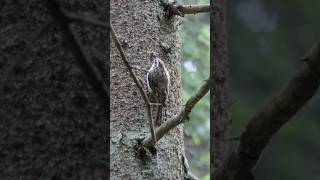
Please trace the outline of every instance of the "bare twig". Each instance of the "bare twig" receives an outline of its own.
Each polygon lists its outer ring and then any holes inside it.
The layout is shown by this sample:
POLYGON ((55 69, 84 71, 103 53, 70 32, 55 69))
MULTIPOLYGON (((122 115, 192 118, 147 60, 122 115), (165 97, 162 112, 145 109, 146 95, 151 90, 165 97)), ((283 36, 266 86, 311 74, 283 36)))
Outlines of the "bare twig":
POLYGON ((160 5, 164 7, 164 10, 166 14, 169 18, 173 16, 174 15, 184 16, 186 14, 193 14, 206 12, 210 12, 210 4, 206 4, 198 5, 199 4, 193 5, 185 5, 177 4, 177 2, 176 1, 172 2, 165 2, 164 0, 160 0, 160 5))
POLYGON ((67 17, 69 20, 74 21, 83 22, 94 25, 95 26, 101 27, 102 28, 109 29, 108 24, 104 22, 93 18, 91 17, 80 14, 75 14, 68 12, 64 10, 61 10, 65 17, 67 17))
POLYGON ((129 72, 135 83, 138 87, 139 90, 142 95, 143 99, 145 102, 147 109, 150 128, 152 139, 151 146, 153 146, 155 144, 156 140, 156 136, 154 130, 154 126, 152 118, 152 114, 151 107, 152 103, 150 102, 146 93, 143 89, 143 88, 140 82, 136 76, 125 55, 122 47, 120 42, 119 41, 111 23, 110 21, 110 26, 112 38, 117 48, 126 67, 128 68, 129 72))
POLYGON ((86 78, 88 83, 92 86, 94 90, 98 95, 102 105, 106 104, 108 102, 109 98, 108 90, 102 74, 97 73, 99 72, 91 61, 89 56, 86 52, 81 43, 75 32, 71 29, 70 22, 71 20, 67 17, 65 15, 62 10, 60 6, 59 1, 55 0, 47 0, 46 3, 48 8, 63 32, 65 40, 69 43, 69 46, 76 60, 77 64, 84 74, 86 78))
MULTIPOLYGON (((205 80, 205 83, 189 98, 184 107, 180 112, 180 113, 171 119, 162 124, 155 132, 157 139, 156 138, 157 142, 159 140, 167 133, 172 129, 177 126, 185 120, 189 118, 188 117, 191 111, 194 106, 209 90, 209 80, 205 80)), ((142 141, 142 145, 147 146, 152 146, 152 137, 148 137, 142 141)))
POLYGON ((205 4, 201 5, 172 5, 170 9, 170 14, 175 15, 188 14, 192 14, 208 12, 210 11, 210 4, 205 4))
POLYGON ((216 179, 223 180, 227 180, 242 179, 250 174, 259 159, 262 152, 267 145, 272 136, 294 116, 308 101, 316 92, 318 90, 320 83, 320 43, 316 43, 307 55, 307 59, 305 67, 290 80, 286 84, 278 95, 277 95, 268 103, 262 108, 256 112, 249 122, 241 136, 239 145, 228 158, 224 161, 223 165, 216 172, 216 179))

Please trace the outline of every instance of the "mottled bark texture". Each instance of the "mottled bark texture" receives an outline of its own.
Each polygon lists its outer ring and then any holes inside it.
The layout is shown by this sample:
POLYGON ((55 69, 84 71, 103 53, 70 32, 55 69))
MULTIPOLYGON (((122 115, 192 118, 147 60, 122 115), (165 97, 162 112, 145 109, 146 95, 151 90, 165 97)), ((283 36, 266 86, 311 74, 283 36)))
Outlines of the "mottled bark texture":
POLYGON ((211 36, 211 61, 210 68, 211 72, 210 103, 211 133, 211 145, 210 143, 211 151, 210 157, 211 159, 211 171, 214 175, 215 170, 219 167, 226 156, 228 151, 228 145, 230 144, 222 139, 228 138, 230 132, 231 122, 230 108, 229 85, 229 65, 227 53, 226 13, 225 2, 224 0, 216 1, 211 0, 211 30, 210 28, 211 36))
MULTIPOLYGON (((138 156, 136 148, 139 139, 142 139, 150 135, 150 131, 146 107, 138 88, 130 76, 128 71, 120 57, 120 55, 113 42, 109 42, 111 43, 110 63, 111 85, 111 122, 110 126, 111 130, 110 150, 111 164, 111 179, 183 179, 183 174, 182 155, 184 150, 182 124, 171 131, 156 144, 157 155, 153 156, 149 154, 145 157, 138 156)), ((111 22, 123 47, 128 60, 132 65, 147 69, 149 68, 152 62, 150 57, 152 52, 156 53, 158 57, 162 59, 167 67, 171 78, 171 82, 169 98, 167 105, 163 110, 163 120, 169 119, 179 112, 180 107, 181 85, 180 54, 179 31, 179 17, 166 18, 162 6, 160 6, 160 1, 146 0, 148 1, 117 1, 113 0, 111 3, 111 22), (173 45, 173 53, 166 54, 161 48, 160 43, 165 43, 170 46, 173 45)), ((136 70, 136 74, 142 81, 146 90, 146 72, 142 71, 136 70)), ((153 115, 156 115, 155 106, 153 115)))
MULTIPOLYGON (((96 94, 86 81, 73 56, 67 48, 59 28, 55 24, 51 15, 42 1, 25 1, 21 0, 15 1, 5 0, 0 3, 1 12, 0 30, 1 34, 0 39, 0 80, 1 86, 0 107, 0 135, 1 139, 0 152, 0 179, 107 179, 107 168, 106 141, 107 118, 105 107, 100 106, 96 94), (50 24, 43 31, 39 32, 48 22, 50 24)), ((77 23, 74 28, 93 60, 97 58, 91 49, 91 47, 103 53, 108 53, 108 34, 105 30, 83 23, 77 23)), ((106 13, 109 6, 107 1, 97 0, 84 1, 76 0, 69 0, 62 3, 64 8, 73 13, 85 13, 106 22, 106 13)))

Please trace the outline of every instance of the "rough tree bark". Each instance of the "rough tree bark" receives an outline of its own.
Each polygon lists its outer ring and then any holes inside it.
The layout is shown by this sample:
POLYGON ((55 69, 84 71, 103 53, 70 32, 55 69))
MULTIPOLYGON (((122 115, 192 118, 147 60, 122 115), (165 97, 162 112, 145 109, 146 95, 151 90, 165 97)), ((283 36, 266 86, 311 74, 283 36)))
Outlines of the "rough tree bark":
MULTIPOLYGON (((106 141, 106 114, 105 107, 100 106, 96 94, 85 80, 73 56, 67 48, 60 30, 43 2, 39 0, 27 1, 20 0, 16 1, 7 0, 0 3, 1 13, 0 30, 1 34, 0 41, 0 88, 0 106, 0 135, 1 139, 0 152, 0 179, 107 179, 105 145, 106 141)), ((90 47, 104 53, 108 52, 107 31, 84 23, 78 23, 74 28, 93 59, 97 59, 90 47)), ((105 14, 109 7, 107 1, 97 0, 87 1, 72 0, 63 2, 63 7, 70 12, 82 14, 87 13, 103 21, 107 22, 105 14)))
MULTIPOLYGON (((120 57, 120 55, 113 42, 111 42, 110 65, 111 95, 111 122, 110 126, 111 134, 110 146, 111 170, 111 179, 183 179, 183 171, 182 156, 184 150, 182 124, 171 131, 156 144, 157 155, 153 155, 147 154, 147 157, 139 157, 137 151, 136 146, 139 140, 144 138, 150 135, 149 125, 146 106, 137 87, 120 57)), ((164 109, 163 120, 169 119, 179 112, 180 106, 181 87, 180 62, 180 47, 178 29, 179 31, 179 17, 166 18, 160 1, 146 0, 148 1, 112 1, 111 3, 111 22, 117 35, 121 42, 128 60, 132 65, 147 69, 151 64, 150 54, 153 52, 157 53, 159 58, 163 60, 169 71, 171 79, 169 102, 164 109), (173 45, 172 52, 167 54, 162 49, 160 43, 166 43, 169 47, 173 45)), ((145 82, 146 72, 142 71, 136 70, 136 74, 141 80, 146 90, 145 82)), ((157 111, 153 111, 154 116, 157 111)))

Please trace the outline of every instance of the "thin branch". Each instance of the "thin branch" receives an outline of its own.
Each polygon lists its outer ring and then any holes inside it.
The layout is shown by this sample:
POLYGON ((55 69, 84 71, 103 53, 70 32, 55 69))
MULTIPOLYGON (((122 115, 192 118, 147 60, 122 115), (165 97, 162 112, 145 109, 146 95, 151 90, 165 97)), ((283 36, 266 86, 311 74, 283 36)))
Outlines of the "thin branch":
POLYGON ((104 80, 103 75, 99 74, 97 69, 91 61, 89 55, 87 54, 75 32, 71 28, 70 23, 70 19, 67 18, 63 12, 60 6, 59 1, 55 0, 47 0, 46 3, 48 8, 55 19, 57 24, 59 25, 64 35, 65 40, 69 43, 69 46, 76 60, 78 66, 84 74, 86 78, 88 83, 92 86, 94 90, 98 95, 102 105, 108 102, 109 98, 108 90, 106 83, 102 80, 104 80))
MULTIPOLYGON (((157 138, 156 141, 160 140, 162 137, 172 129, 177 126, 181 123, 188 119, 190 113, 195 104, 209 91, 209 80, 205 80, 204 84, 189 98, 184 107, 180 112, 180 113, 171 119, 162 124, 157 130, 156 128, 155 134, 157 138)), ((142 145, 145 146, 152 146, 152 137, 148 137, 142 141, 142 145)))
POLYGON ((164 10, 166 14, 169 18, 174 15, 184 16, 186 14, 194 14, 199 13, 210 12, 210 4, 205 4, 197 5, 199 4, 191 5, 185 5, 177 4, 177 2, 165 2, 164 0, 160 0, 160 5, 164 7, 164 10))
POLYGON ((71 13, 64 10, 61 10, 65 17, 67 17, 69 20, 74 21, 83 22, 94 25, 95 26, 101 27, 102 28, 109 29, 108 24, 104 22, 93 18, 91 17, 79 14, 76 15, 76 14, 71 13))
POLYGON ((180 5, 176 4, 178 5, 172 5, 170 8, 170 14, 174 15, 189 14, 203 13, 211 11, 210 10, 210 4, 196 5, 180 5))
POLYGON ((152 118, 151 104, 152 104, 149 100, 147 95, 138 79, 135 74, 125 55, 122 47, 120 42, 119 41, 111 23, 110 21, 110 26, 112 38, 117 48, 126 67, 128 68, 129 72, 129 73, 133 79, 139 90, 142 95, 143 99, 145 102, 147 109, 150 128, 152 139, 152 143, 151 141, 152 146, 154 145, 156 141, 156 137, 154 129, 154 126, 152 118))
POLYGON ((262 152, 269 142, 272 136, 294 116, 308 101, 315 94, 319 87, 320 83, 320 42, 313 46, 307 55, 306 64, 301 71, 294 76, 273 99, 262 108, 256 112, 249 122, 241 136, 239 146, 224 162, 223 166, 217 170, 216 179, 223 180, 227 180, 242 179, 247 176, 250 175, 258 160, 262 152))

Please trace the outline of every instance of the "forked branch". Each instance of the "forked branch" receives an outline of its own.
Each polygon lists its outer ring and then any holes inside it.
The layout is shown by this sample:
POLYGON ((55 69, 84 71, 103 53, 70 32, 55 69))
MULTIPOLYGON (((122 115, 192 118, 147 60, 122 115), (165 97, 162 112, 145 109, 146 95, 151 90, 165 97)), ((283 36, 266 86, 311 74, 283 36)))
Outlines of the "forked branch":
POLYGON ((52 15, 56 21, 56 22, 60 27, 63 33, 65 39, 69 44, 70 49, 75 57, 77 65, 82 71, 86 78, 88 83, 92 86, 97 95, 98 95, 102 105, 104 105, 108 102, 109 98, 108 90, 102 74, 101 75, 95 66, 91 61, 90 57, 84 48, 77 35, 71 28, 70 24, 72 20, 67 17, 63 12, 63 10, 60 5, 59 1, 55 0, 45 0, 46 4, 52 15))

